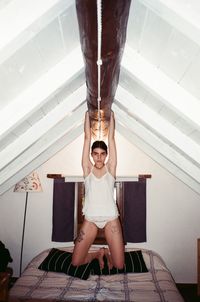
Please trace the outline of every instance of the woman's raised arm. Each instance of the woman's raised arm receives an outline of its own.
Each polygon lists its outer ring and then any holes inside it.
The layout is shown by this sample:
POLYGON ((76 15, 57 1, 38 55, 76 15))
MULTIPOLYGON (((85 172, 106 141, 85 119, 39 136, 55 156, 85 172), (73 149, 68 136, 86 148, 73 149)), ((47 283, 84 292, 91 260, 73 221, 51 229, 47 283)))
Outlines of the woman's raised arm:
POLYGON ((117 155, 115 139, 115 120, 114 113, 115 112, 111 111, 110 124, 109 123, 108 141, 108 147, 109 155, 108 164, 109 172, 115 177, 116 177, 116 173, 117 159, 117 155))
POLYGON ((91 135, 91 129, 90 124, 89 113, 88 110, 85 114, 84 129, 84 141, 82 153, 82 167, 84 176, 87 176, 90 172, 91 166, 92 164, 90 160, 90 153, 91 135))

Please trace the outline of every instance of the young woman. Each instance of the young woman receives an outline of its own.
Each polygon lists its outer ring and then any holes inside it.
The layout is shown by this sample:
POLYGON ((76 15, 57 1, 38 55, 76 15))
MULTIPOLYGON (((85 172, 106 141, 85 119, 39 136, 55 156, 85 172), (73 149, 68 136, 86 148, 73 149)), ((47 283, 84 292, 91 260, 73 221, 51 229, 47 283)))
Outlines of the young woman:
POLYGON ((114 114, 112 111, 110 121, 108 136, 108 146, 109 154, 107 163, 105 163, 107 158, 107 145, 102 141, 95 141, 92 146, 91 150, 91 154, 94 164, 94 166, 90 159, 91 130, 90 125, 89 114, 87 111, 85 115, 84 131, 85 135, 82 156, 82 166, 85 183, 85 200, 83 208, 84 220, 78 236, 75 241, 75 243, 72 260, 72 264, 76 266, 90 262, 93 258, 98 258, 102 269, 104 264, 103 259, 104 254, 107 258, 109 267, 115 266, 116 268, 121 269, 124 267, 124 247, 121 226, 118 216, 119 215, 115 200, 114 199, 114 186, 116 173, 117 158, 115 140, 115 125, 114 114), (101 248, 96 253, 88 253, 89 249, 97 235, 98 228, 104 228, 105 236, 109 249, 101 248))

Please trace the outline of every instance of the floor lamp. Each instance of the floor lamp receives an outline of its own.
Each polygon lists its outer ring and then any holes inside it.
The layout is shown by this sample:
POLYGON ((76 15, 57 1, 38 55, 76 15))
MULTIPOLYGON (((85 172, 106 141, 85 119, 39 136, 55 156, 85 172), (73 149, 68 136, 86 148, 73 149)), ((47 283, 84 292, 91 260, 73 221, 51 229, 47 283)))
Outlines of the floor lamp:
POLYGON ((31 192, 41 192, 42 190, 42 189, 39 177, 37 173, 38 172, 33 172, 28 176, 27 176, 15 185, 14 192, 18 192, 22 193, 25 192, 26 194, 25 202, 24 215, 23 225, 22 236, 21 246, 20 263, 20 275, 21 277, 22 269, 22 263, 23 253, 24 239, 26 220, 27 205, 28 199, 28 194, 31 192))

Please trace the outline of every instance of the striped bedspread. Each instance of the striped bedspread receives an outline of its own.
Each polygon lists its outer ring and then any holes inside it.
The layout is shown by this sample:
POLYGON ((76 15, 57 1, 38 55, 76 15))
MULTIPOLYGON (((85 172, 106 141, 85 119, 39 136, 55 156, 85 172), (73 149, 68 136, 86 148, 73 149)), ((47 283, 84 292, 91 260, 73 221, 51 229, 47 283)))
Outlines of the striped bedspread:
MULTIPOLYGON (((20 301, 33 302, 74 301, 123 301, 146 302, 182 302, 184 301, 177 289, 172 276, 161 257, 153 251, 142 249, 142 253, 146 264, 149 271, 146 273, 135 273, 119 274, 107 276, 101 276, 91 275, 87 280, 83 280, 68 276, 62 273, 45 272, 38 269, 39 265, 47 255, 50 250, 46 250, 34 258, 25 270, 20 278, 16 282, 9 292, 9 302, 20 301)), ((66 251, 71 251, 73 248, 65 248, 66 251)), ((95 246, 91 249, 94 250, 95 246)), ((131 249, 125 249, 128 251, 131 249)))

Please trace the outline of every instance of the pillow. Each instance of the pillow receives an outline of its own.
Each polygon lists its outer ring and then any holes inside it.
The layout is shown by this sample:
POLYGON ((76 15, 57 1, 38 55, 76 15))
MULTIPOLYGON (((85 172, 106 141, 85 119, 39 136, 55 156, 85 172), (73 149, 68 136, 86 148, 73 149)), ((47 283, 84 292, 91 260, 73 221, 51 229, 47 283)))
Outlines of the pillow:
POLYGON ((47 256, 39 266, 38 268, 41 270, 55 272, 61 272, 71 276, 79 278, 85 280, 87 280, 90 274, 90 263, 83 265, 78 266, 74 266, 71 264, 72 258, 72 253, 61 250, 54 248, 52 248, 47 256))
POLYGON ((108 266, 106 257, 104 255, 104 267, 101 271, 100 267, 99 262, 96 258, 91 263, 91 274, 96 275, 111 275, 121 273, 141 273, 148 272, 141 250, 139 250, 135 251, 125 252, 125 264, 124 268, 120 270, 115 267, 111 268, 110 270, 108 266))
POLYGON ((146 264, 143 257, 142 252, 141 250, 139 250, 135 251, 125 252, 125 273, 141 273, 148 272, 148 270, 146 266, 146 264))

